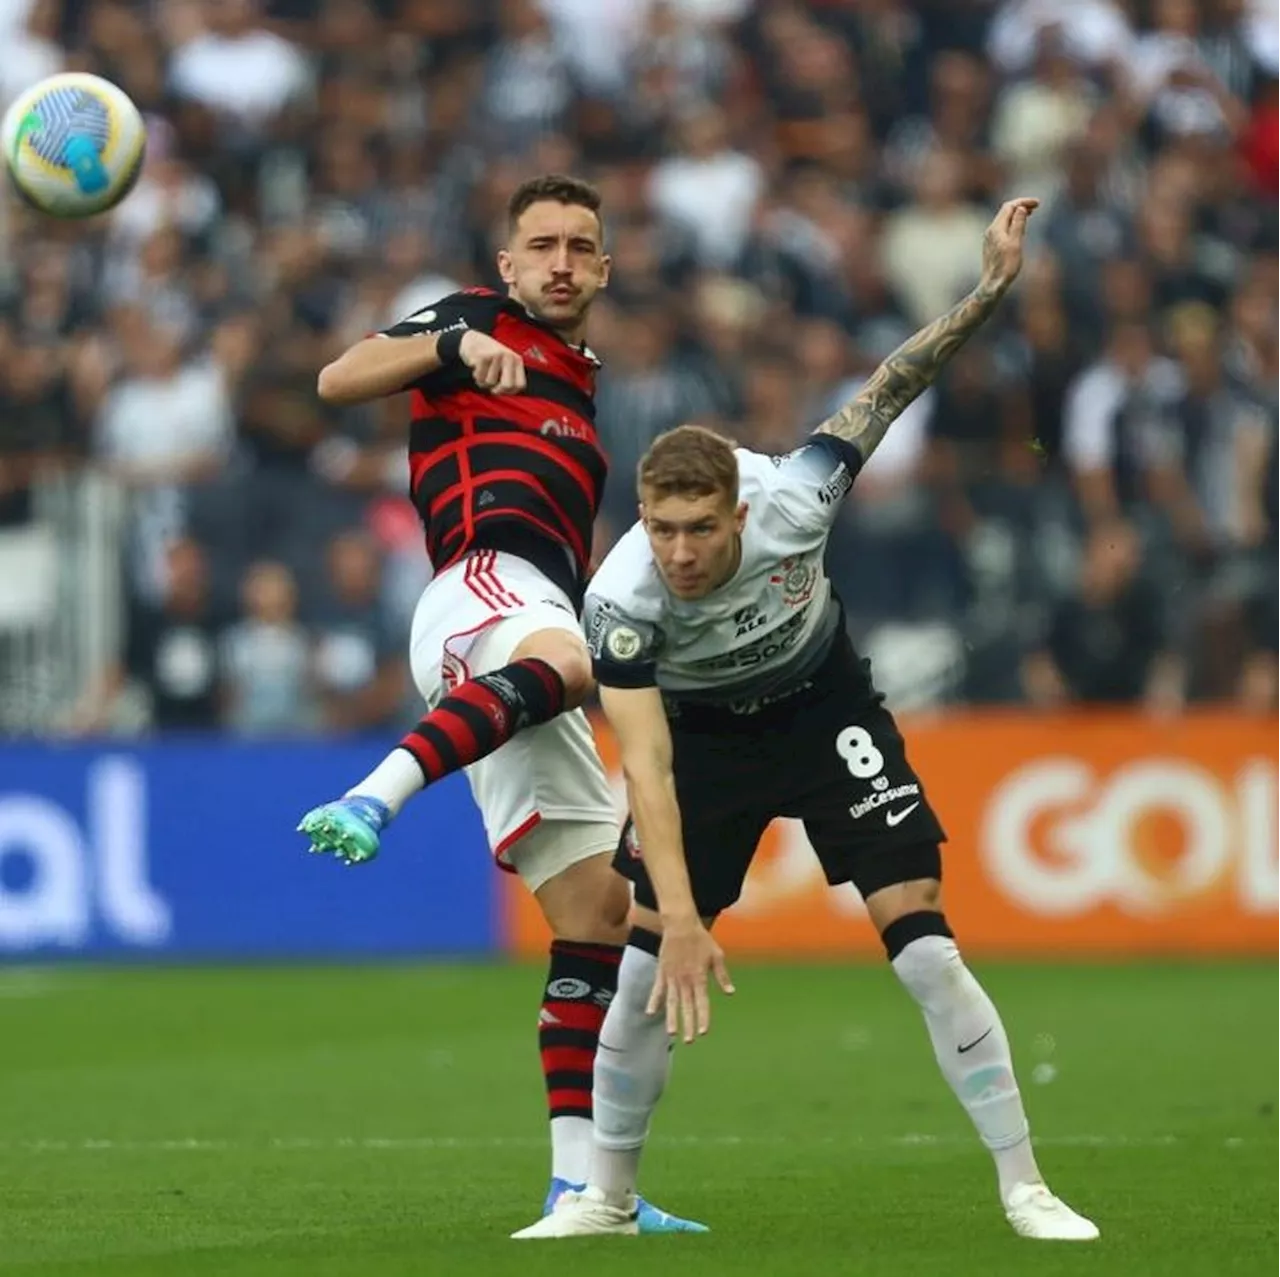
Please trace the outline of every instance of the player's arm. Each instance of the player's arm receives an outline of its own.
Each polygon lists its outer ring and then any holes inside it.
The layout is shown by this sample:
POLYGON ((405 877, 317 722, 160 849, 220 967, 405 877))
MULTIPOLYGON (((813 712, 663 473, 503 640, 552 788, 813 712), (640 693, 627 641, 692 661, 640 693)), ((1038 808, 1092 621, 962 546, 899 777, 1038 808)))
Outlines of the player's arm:
POLYGON ((630 809, 646 871, 657 899, 662 925, 662 942, 658 958, 658 969, 647 1011, 654 1015, 665 1007, 668 1033, 678 1034, 682 1021, 684 1041, 689 1042, 710 1028, 710 1007, 707 992, 707 972, 712 969, 725 992, 733 991, 721 950, 703 924, 696 907, 685 858, 673 767, 673 746, 660 691, 656 686, 624 688, 601 686, 601 704, 618 743, 630 809))
POLYGON ((441 369, 445 365, 438 348, 440 335, 424 331, 416 335, 389 339, 380 334, 363 339, 349 348, 336 360, 325 366, 319 374, 317 389, 320 399, 328 403, 340 405, 356 404, 396 394, 421 378, 441 369))
POLYGON ((663 922, 679 926, 699 922, 684 855, 680 814, 673 772, 673 746, 661 695, 658 687, 621 688, 604 686, 600 688, 601 705, 618 744, 630 810, 647 871, 654 888, 663 922))
MULTIPOLYGON (((614 599, 592 592, 584 603, 584 629, 603 708, 619 746, 632 817, 646 869, 654 889, 663 930, 657 972, 648 1010, 656 1014, 665 1004, 668 1033, 677 1034, 682 1020, 686 1043, 709 1028, 708 971, 713 971, 725 992, 733 992, 722 953, 699 917, 685 860, 681 818, 673 770, 673 744, 656 675, 663 638, 657 626, 626 613, 614 599)), ((629 540, 625 537, 603 564, 595 582, 608 575, 614 556, 624 552, 629 540)))
POLYGON ((866 463, 895 419, 936 379, 945 365, 974 332, 988 320, 1020 271, 1027 218, 1038 205, 1036 198, 1019 198, 1003 204, 984 236, 981 279, 976 287, 950 311, 911 337, 887 357, 871 375, 856 397, 816 429, 815 434, 829 436, 856 450, 858 463, 866 463))
POLYGON ((356 343, 321 371, 316 389, 324 402, 341 405, 356 404, 396 394, 443 369, 459 363, 471 369, 475 384, 496 394, 518 393, 526 388, 525 371, 521 357, 474 325, 477 317, 465 307, 447 300, 404 319, 390 328, 356 343))
MULTIPOLYGON (((698 919, 683 852, 680 815, 673 772, 673 745, 656 673, 663 640, 659 627, 626 612, 614 598, 590 592, 584 601, 584 631, 604 711, 617 739, 636 832, 664 921, 669 917, 678 923, 698 919)), ((597 582, 627 543, 626 539, 611 553, 597 578, 597 582)))

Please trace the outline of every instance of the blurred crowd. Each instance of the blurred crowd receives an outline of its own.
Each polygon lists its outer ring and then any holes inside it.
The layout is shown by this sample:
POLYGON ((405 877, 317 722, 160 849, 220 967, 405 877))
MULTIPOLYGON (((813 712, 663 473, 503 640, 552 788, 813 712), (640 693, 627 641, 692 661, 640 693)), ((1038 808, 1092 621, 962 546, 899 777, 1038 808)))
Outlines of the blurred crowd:
POLYGON ((31 519, 30 483, 48 468, 99 466, 126 486, 127 639, 76 705, 71 725, 87 732, 123 722, 130 688, 147 692, 138 722, 262 733, 387 728, 414 711, 404 658, 409 614, 428 571, 405 486, 405 403, 333 410, 315 396, 316 372, 351 342, 462 285, 491 282, 508 192, 533 171, 566 171, 592 178, 604 193, 615 279, 592 317, 591 345, 603 357, 598 420, 613 466, 597 547, 603 551, 634 517, 633 467, 654 435, 687 419, 718 425, 753 448, 781 453, 854 393, 875 363, 976 281, 982 231, 998 201, 1013 193, 1040 197, 1025 275, 997 318, 896 425, 860 479, 833 538, 830 566, 854 632, 898 708, 974 703, 1141 703, 1162 714, 1202 700, 1271 709, 1276 697, 1277 475, 1277 22, 1270 0, 260 0, 0 0, 0 106, 45 73, 84 68, 119 82, 147 114, 151 144, 140 185, 114 214, 89 224, 58 224, 11 205, 0 260, 0 529, 31 519))

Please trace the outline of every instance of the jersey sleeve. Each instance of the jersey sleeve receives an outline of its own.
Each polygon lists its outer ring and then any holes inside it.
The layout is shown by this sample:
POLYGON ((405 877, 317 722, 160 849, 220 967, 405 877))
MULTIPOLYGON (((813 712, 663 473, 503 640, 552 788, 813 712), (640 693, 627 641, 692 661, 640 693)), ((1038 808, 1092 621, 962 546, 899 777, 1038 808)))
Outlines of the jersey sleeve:
POLYGON ((461 292, 452 294, 417 311, 380 332, 379 336, 399 338, 472 329, 487 332, 491 330, 496 309, 494 303, 496 295, 485 292, 461 292))
POLYGON ((584 603, 583 624, 597 682, 602 686, 627 689, 657 686, 657 661, 661 646, 661 632, 652 624, 627 615, 615 602, 597 594, 588 594, 584 603))
POLYGON ((856 447, 842 439, 826 435, 814 435, 800 448, 776 460, 776 475, 770 498, 773 508, 792 525, 804 531, 819 532, 830 527, 838 514, 842 500, 849 491, 862 464, 862 458, 856 447))

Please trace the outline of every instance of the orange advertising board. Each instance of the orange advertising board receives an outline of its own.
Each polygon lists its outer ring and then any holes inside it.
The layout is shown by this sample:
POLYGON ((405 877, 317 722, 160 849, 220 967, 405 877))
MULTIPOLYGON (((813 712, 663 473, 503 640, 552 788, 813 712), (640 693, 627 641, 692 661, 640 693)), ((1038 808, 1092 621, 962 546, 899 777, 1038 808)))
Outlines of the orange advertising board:
MULTIPOLYGON (((970 712, 903 723, 909 754, 950 837, 944 852, 945 912, 966 951, 1015 954, 1276 954, 1277 942, 1277 722, 1200 712, 1165 722, 1123 713, 1052 715, 970 712)), ((853 887, 828 888, 799 823, 779 820, 766 832, 740 902, 717 923, 717 935, 730 953, 806 955, 879 952, 879 940, 853 887)), ((505 933, 514 952, 544 954, 548 936, 534 903, 514 879, 504 876, 505 933)), ((622 800, 616 750, 606 727, 596 722, 598 744, 622 800)))

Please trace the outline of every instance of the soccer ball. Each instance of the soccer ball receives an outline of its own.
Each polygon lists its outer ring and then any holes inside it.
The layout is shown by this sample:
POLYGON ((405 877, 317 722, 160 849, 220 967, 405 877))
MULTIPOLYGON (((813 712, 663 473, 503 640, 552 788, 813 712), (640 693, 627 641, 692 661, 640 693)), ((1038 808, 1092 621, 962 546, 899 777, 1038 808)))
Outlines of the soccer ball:
POLYGON ((48 77, 19 96, 9 108, 0 127, 0 138, 11 179, 19 195, 37 210, 55 217, 72 219, 92 216, 113 207, 129 192, 139 176, 145 155, 146 133, 142 117, 128 95, 107 80, 85 73, 66 73, 48 77))

